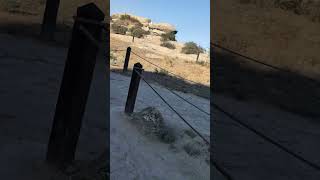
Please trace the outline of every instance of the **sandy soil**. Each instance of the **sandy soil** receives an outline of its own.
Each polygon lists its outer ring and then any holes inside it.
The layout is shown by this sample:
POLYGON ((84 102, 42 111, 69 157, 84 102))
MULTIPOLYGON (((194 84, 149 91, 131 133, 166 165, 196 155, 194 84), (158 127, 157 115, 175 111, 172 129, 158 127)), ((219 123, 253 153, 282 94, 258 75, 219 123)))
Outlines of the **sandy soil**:
MULTIPOLYGON (((176 143, 170 144, 164 144, 159 141, 151 139, 145 136, 130 122, 130 118, 123 113, 129 84, 131 78, 112 73, 110 81, 111 81, 111 145, 111 178, 114 179, 179 179, 209 179, 210 175, 209 164, 205 161, 209 159, 209 154, 201 154, 198 156, 192 156, 186 153, 183 147, 188 141, 185 131, 191 129, 178 118, 153 92, 145 83, 141 83, 136 103, 135 111, 137 112, 146 107, 153 106, 160 110, 165 119, 165 123, 174 130, 177 137, 176 143)), ((189 105, 184 103, 159 85, 155 85, 155 87, 162 95, 166 99, 194 126, 209 140, 210 119, 207 115, 194 109, 189 105)), ((209 112, 209 101, 189 94, 179 93, 208 112, 209 112)), ((204 147, 207 145, 201 145, 204 147)))

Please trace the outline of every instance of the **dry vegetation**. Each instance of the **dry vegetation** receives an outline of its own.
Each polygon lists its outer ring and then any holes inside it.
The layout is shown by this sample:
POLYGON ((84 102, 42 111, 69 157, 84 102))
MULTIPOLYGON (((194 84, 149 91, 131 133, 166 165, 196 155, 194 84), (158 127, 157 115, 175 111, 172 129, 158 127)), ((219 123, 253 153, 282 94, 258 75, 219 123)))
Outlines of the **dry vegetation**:
MULTIPOLYGON (((155 64, 165 69, 165 71, 143 60, 139 57, 133 54, 131 54, 129 65, 129 69, 133 67, 134 63, 140 62, 144 66, 145 72, 151 80, 155 81, 163 85, 168 86, 175 89, 181 90, 192 93, 209 99, 210 73, 210 66, 208 62, 199 61, 201 62, 195 63, 196 57, 191 55, 191 58, 184 59, 185 55, 180 55, 179 51, 168 49, 157 44, 153 44, 153 43, 143 39, 136 40, 133 44, 130 40, 129 42, 130 37, 126 36, 111 34, 111 49, 125 49, 130 46, 132 49, 132 51, 155 64), (196 82, 197 84, 186 82, 181 81, 172 76, 168 71, 183 77, 189 80, 196 82)), ((118 72, 122 70, 126 52, 124 51, 111 51, 111 70, 118 72)))
POLYGON ((319 34, 320 23, 313 22, 308 18, 306 16, 298 15, 290 11, 285 11, 279 8, 261 8, 255 4, 242 4, 236 1, 227 0, 216 3, 217 5, 216 19, 215 26, 217 27, 214 36, 215 42, 247 55, 265 60, 272 64, 292 69, 313 77, 319 77, 320 73, 320 59, 318 51, 320 44, 320 32, 319 34))

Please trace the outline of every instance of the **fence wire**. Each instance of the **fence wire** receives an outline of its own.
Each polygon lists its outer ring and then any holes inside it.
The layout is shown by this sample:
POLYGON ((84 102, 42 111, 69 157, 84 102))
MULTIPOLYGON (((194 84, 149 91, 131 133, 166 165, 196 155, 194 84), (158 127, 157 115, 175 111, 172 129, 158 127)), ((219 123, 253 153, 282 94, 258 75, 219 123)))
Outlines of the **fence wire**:
MULTIPOLYGON (((266 135, 247 124, 243 122, 239 119, 216 104, 214 104, 214 108, 221 112, 231 119, 263 139, 277 147, 283 151, 289 154, 293 157, 316 170, 320 171, 320 166, 308 160, 287 148, 266 135)), ((211 143, 199 132, 187 121, 185 120, 183 116, 174 109, 145 79, 139 72, 135 71, 141 78, 159 97, 169 108, 177 114, 177 116, 185 122, 208 146, 211 143)), ((217 44, 211 43, 213 46, 229 52, 236 55, 244 58, 251 61, 280 71, 292 74, 294 72, 268 64, 233 51, 217 44)), ((190 80, 186 79, 155 64, 139 55, 133 51, 131 52, 140 58, 145 61, 175 76, 187 81, 197 84, 197 82, 190 80)), ((87 29, 80 25, 80 29, 88 38, 95 46, 100 47, 101 43, 95 39, 87 29)), ((186 100, 176 93, 168 89, 172 93, 189 104, 193 106, 205 114, 210 115, 210 114, 198 107, 186 100)), ((227 179, 232 179, 230 175, 223 170, 220 166, 215 163, 213 163, 217 170, 223 174, 227 179)), ((320 86, 319 82, 311 78, 304 76, 304 78, 312 82, 318 86, 320 86)), ((90 22, 82 19, 81 22, 92 23, 96 22, 90 22)), ((114 50, 117 51, 126 51, 124 50, 114 50)))
POLYGON ((236 117, 232 114, 226 111, 218 105, 214 103, 213 104, 214 108, 221 112, 235 122, 239 124, 243 127, 247 129, 263 139, 268 142, 272 144, 280 149, 285 152, 289 154, 307 165, 315 169, 316 170, 320 171, 320 166, 308 160, 294 152, 290 150, 286 147, 277 142, 263 133, 257 130, 246 123, 243 122, 243 121, 236 117))
POLYGON ((154 92, 171 110, 177 114, 177 116, 187 124, 207 145, 210 145, 210 142, 198 131, 188 122, 185 118, 170 105, 159 93, 157 90, 155 90, 153 86, 145 79, 143 75, 134 69, 134 70, 141 78, 154 92))
MULTIPOLYGON (((134 70, 149 87, 158 95, 161 100, 185 122, 205 143, 210 146, 210 142, 199 132, 190 124, 185 120, 183 116, 174 109, 157 91, 152 87, 150 83, 148 83, 145 79, 140 73, 135 70, 134 70)), ((99 48, 101 47, 101 43, 93 37, 89 31, 84 27, 80 24, 80 30, 95 46, 99 48)), ((225 178, 229 180, 233 180, 233 179, 230 174, 223 169, 218 163, 212 160, 210 160, 210 162, 225 178)), ((168 90, 186 102, 199 110, 204 113, 208 115, 211 115, 195 105, 182 97, 173 91, 166 89, 168 90)), ((88 20, 89 19, 81 19, 77 18, 78 21, 81 21, 86 23, 90 23, 97 24, 97 22, 88 20)), ((136 54, 133 52, 136 55, 146 61, 164 70, 166 70, 158 66, 136 54)), ((196 82, 189 80, 186 79, 173 73, 169 72, 170 73, 187 81, 191 82, 196 83, 196 82)), ((104 28, 103 26, 101 27, 107 31, 108 31, 105 26, 104 28)), ((113 50, 116 51, 124 51, 126 50, 122 50, 118 49, 120 50, 113 50)), ((98 25, 103 25, 102 23, 98 25)))
MULTIPOLYGON (((247 124, 242 121, 230 113, 226 111, 217 104, 213 103, 214 108, 221 112, 234 121, 263 139, 268 142, 272 144, 293 157, 316 170, 320 171, 320 166, 308 160, 287 148, 266 135, 247 124)), ((166 101, 140 73, 134 70, 141 78, 154 92, 174 113, 182 120, 208 145, 211 143, 198 131, 179 113, 166 101)), ((289 70, 274 66, 241 54, 214 43, 211 43, 213 46, 221 49, 236 55, 244 58, 248 60, 268 67, 276 70, 292 74, 293 72, 289 70)), ((155 64, 149 61, 136 53, 133 50, 132 53, 140 58, 145 61, 175 76, 187 81, 197 84, 197 82, 190 80, 186 79, 155 64)), ((80 25, 80 29, 90 40, 95 46, 100 47, 101 44, 95 39, 87 29, 80 25)), ((182 97, 176 93, 168 89, 172 93, 178 97, 207 115, 211 115, 195 105, 182 97)), ((230 175, 224 170, 214 161, 213 164, 219 172, 223 174, 227 179, 232 179, 230 175)), ((105 24, 87 20, 88 19, 83 19, 77 18, 77 20, 83 22, 88 23, 99 24, 103 29, 107 30, 107 27, 104 26, 105 24)), ((314 79, 304 76, 304 78, 312 82, 318 86, 320 86, 320 82, 319 82, 314 79)), ((124 50, 113 50, 116 51, 126 51, 124 50)))
MULTIPOLYGON (((203 113, 209 116, 210 116, 210 113, 207 112, 201 108, 184 98, 172 90, 168 89, 170 88, 164 88, 166 89, 170 92, 176 96, 180 99, 184 101, 190 105, 194 107, 203 113)), ((139 55, 133 51, 131 51, 132 53, 149 63, 159 68, 168 72, 168 71, 161 67, 153 63, 148 60, 147 60, 139 55)), ((179 77, 180 78, 186 81, 192 82, 196 83, 196 82, 186 79, 171 72, 170 73, 172 74, 179 77)))
MULTIPOLYGON (((257 130, 246 123, 245 123, 238 118, 233 115, 225 110, 217 104, 213 103, 214 108, 228 117, 235 122, 239 124, 243 127, 247 129, 263 139, 271 144, 272 144, 288 154, 289 154, 298 160, 312 168, 316 170, 320 171, 320 166, 308 160, 301 156, 284 146, 274 140, 263 133, 257 130)), ((213 46, 231 53, 244 58, 250 61, 269 67, 277 70, 280 71, 292 74, 294 72, 274 66, 252 58, 233 51, 229 49, 214 43, 211 43, 213 46)), ((304 76, 304 78, 315 84, 320 86, 320 83, 314 79, 307 77, 304 76)))
MULTIPOLYGON (((215 43, 210 43, 212 46, 228 52, 232 54, 236 55, 245 59, 252 62, 268 67, 279 71, 287 73, 292 75, 296 75, 296 72, 286 69, 282 68, 272 65, 269 64, 257 59, 251 58, 253 57, 246 56, 232 50, 215 43)), ((303 78, 311 82, 317 86, 320 87, 320 82, 312 78, 305 76, 303 76, 303 78)))
POLYGON ((169 73, 167 74, 170 74, 179 78, 185 81, 192 82, 190 83, 198 84, 197 82, 184 78, 181 76, 169 71, 154 63, 153 63, 145 58, 141 56, 133 51, 131 51, 132 53, 141 59, 158 68, 167 72, 169 73))
MULTIPOLYGON (((141 78, 152 90, 172 111, 186 124, 203 140, 206 144, 210 146, 210 142, 197 130, 178 112, 169 104, 151 84, 146 80, 142 74, 137 71, 138 70, 133 69, 141 78)), ((229 180, 233 180, 232 176, 225 170, 216 162, 212 160, 210 162, 225 178, 229 180)), ((211 147, 210 150, 211 152, 211 147)))
POLYGON ((189 104, 203 113, 209 116, 210 116, 210 113, 207 112, 201 108, 189 101, 181 96, 177 93, 172 90, 171 90, 167 88, 166 89, 173 94, 178 97, 182 100, 189 104))

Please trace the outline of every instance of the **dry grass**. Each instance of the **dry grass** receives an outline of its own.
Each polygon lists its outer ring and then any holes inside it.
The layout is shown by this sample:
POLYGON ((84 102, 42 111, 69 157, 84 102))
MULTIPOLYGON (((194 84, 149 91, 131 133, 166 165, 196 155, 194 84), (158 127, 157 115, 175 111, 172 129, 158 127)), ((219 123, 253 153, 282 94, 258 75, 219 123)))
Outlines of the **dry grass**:
MULTIPOLYGON (((139 48, 139 44, 135 43, 134 44, 130 43, 124 42, 114 37, 111 37, 111 49, 125 49, 129 46, 132 46, 132 51, 140 55, 155 64, 167 70, 185 78, 196 82, 203 85, 208 86, 210 85, 210 69, 209 65, 199 64, 179 58, 178 57, 174 58, 165 54, 157 54, 147 49, 143 49, 139 48)), ((160 72, 160 68, 158 68, 146 62, 140 58, 133 54, 131 56, 129 63, 129 67, 133 67, 134 63, 139 62, 143 64, 145 71, 152 72, 160 72)), ((124 61, 126 51, 122 51, 120 52, 112 52, 118 61, 119 66, 111 66, 111 69, 121 69, 124 61)))
POLYGON ((300 16, 293 13, 276 8, 259 8, 255 5, 248 4, 243 5, 235 1, 227 0, 216 3, 216 19, 215 23, 216 29, 214 36, 216 42, 244 54, 264 60, 268 63, 283 67, 288 68, 313 77, 319 77, 320 73, 320 59, 318 51, 320 44, 320 32, 319 34, 320 23, 314 23, 304 16, 300 16))
MULTIPOLYGON (((129 64, 129 70, 131 70, 134 64, 138 62, 142 64, 144 69, 144 74, 147 80, 155 82, 163 86, 180 91, 191 93, 204 98, 210 98, 210 66, 208 65, 198 64, 193 61, 186 63, 186 60, 178 58, 174 58, 166 54, 153 52, 152 48, 148 49, 142 49, 136 46, 138 43, 134 43, 135 45, 111 37, 111 49, 126 49, 129 45, 132 49, 132 51, 160 67, 157 67, 143 60, 139 57, 131 53, 129 64), (169 71, 173 73, 186 79, 196 82, 197 83, 191 83, 175 76, 167 72, 169 71)), ((126 51, 115 52, 111 51, 112 58, 110 62, 116 62, 116 64, 111 63, 110 69, 114 72, 122 72, 126 51)))

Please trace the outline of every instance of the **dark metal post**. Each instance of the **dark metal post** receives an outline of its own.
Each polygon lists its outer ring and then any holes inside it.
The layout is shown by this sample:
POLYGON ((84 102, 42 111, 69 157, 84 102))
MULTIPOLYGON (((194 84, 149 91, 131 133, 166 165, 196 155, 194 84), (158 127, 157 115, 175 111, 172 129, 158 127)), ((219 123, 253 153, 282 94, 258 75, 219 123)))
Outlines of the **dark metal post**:
MULTIPOLYGON (((47 162, 62 165, 71 163, 74 159, 77 144, 80 133, 81 126, 87 100, 94 70, 96 62, 96 57, 99 49, 79 29, 80 25, 87 29, 91 33, 93 37, 99 40, 101 37, 102 29, 98 24, 83 23, 76 20, 74 24, 70 45, 67 58, 65 65, 64 72, 57 103, 47 151, 47 162)), ((95 4, 91 3, 78 8, 77 13, 77 17, 90 19, 91 21, 103 22, 105 15, 95 4)))
POLYGON ((128 47, 126 53, 125 62, 124 63, 123 72, 127 72, 128 68, 128 66, 130 58, 131 51, 131 47, 128 47))
POLYGON ((134 108, 137 95, 140 81, 141 78, 139 74, 138 73, 142 74, 143 70, 143 66, 139 63, 135 63, 133 68, 131 80, 128 93, 125 109, 125 113, 129 114, 133 113, 134 108))

